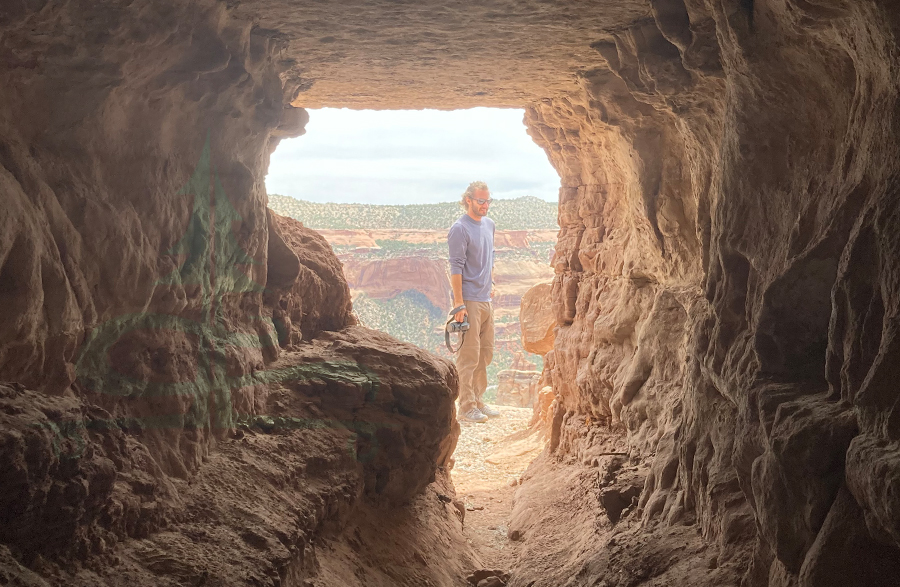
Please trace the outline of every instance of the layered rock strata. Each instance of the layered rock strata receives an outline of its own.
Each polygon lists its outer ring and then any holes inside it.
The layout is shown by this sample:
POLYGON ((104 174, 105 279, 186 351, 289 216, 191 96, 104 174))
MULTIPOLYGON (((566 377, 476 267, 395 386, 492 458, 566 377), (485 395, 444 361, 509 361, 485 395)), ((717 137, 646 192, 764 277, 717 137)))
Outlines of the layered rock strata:
POLYGON ((343 260, 344 272, 350 289, 364 292, 367 296, 377 299, 391 298, 405 291, 419 291, 436 309, 445 310, 450 305, 449 284, 447 261, 422 257, 407 256, 387 259, 362 260, 355 255, 343 260))

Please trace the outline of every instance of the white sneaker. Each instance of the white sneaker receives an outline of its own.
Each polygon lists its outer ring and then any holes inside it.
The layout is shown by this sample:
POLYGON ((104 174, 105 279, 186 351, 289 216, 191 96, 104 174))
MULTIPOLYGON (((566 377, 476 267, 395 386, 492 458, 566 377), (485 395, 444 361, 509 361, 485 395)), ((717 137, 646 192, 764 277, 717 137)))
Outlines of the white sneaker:
POLYGON ((491 417, 497 417, 501 416, 501 412, 495 408, 485 405, 478 409, 486 416, 491 417))
POLYGON ((476 407, 477 408, 473 408, 464 414, 461 419, 467 421, 479 423, 487 422, 488 418, 489 417, 476 407))

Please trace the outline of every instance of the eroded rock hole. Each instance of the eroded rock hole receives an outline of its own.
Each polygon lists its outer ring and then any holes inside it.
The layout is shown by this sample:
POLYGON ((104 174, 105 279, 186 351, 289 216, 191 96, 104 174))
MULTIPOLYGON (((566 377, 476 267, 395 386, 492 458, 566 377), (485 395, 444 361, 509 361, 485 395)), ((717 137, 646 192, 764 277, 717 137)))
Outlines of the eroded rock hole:
MULTIPOLYGON (((448 243, 448 228, 467 213, 458 203, 471 180, 487 180, 492 200, 486 222, 494 222, 492 324, 495 335, 482 401, 499 413, 486 423, 472 423, 458 406, 462 428, 452 459, 451 477, 458 495, 448 499, 466 520, 464 532, 490 568, 510 568, 511 560, 503 546, 513 540, 507 531, 513 493, 528 464, 541 451, 546 434, 539 425, 554 395, 543 360, 552 350, 556 323, 550 304, 554 250, 556 245, 558 177, 542 152, 525 133, 521 111, 479 109, 455 112, 374 111, 312 110, 306 136, 281 146, 274 154, 268 177, 271 192, 268 205, 279 215, 299 220, 325 237, 341 261, 358 321, 452 362, 457 358, 445 346, 444 327, 452 300, 448 243)), ((270 229, 270 271, 278 281, 283 273, 278 233, 270 229)), ((286 322, 278 310, 275 326, 284 347, 286 322)), ((378 492, 387 479, 380 477, 373 488, 378 492)), ((358 452, 374 450, 370 442, 358 452)), ((398 405, 400 414, 412 415, 398 405)))
MULTIPOLYGON (((25 585, 149 585, 484 586, 894 587, 900 574, 899 272, 897 10, 888 0, 494 2, 487 6, 426 1, 413 4, 152 0, 98 3, 12 0, 0 5, 0 533, 0 583, 25 585), (308 122, 324 107, 384 110, 522 109, 528 133, 559 176, 553 243, 534 257, 553 270, 539 287, 502 295, 498 340, 512 341, 514 317, 544 364, 504 370, 510 396, 538 399, 529 421, 548 436, 538 458, 502 486, 512 510, 482 525, 483 556, 465 533, 497 511, 489 498, 455 494, 449 470, 460 437, 453 398, 458 374, 432 351, 358 324, 366 311, 433 332, 448 310, 441 264, 408 260, 430 245, 422 231, 403 240, 374 234, 399 229, 382 216, 369 227, 315 228, 311 206, 296 220, 267 211, 266 173, 308 122), (519 311, 547 317, 526 326, 519 311), (405 274, 399 290, 389 276, 405 274)), ((481 461, 531 459, 535 437, 518 430, 499 454, 486 448, 501 434, 480 433, 481 461)), ((330 171, 349 179, 356 142, 342 141, 331 150, 344 160, 330 171)), ((525 226, 504 237, 510 252, 540 242, 525 226)), ((471 155, 489 161, 484 128, 467 133, 471 155)), ((355 180, 372 194, 397 180, 377 175, 355 180)), ((517 261, 505 268, 506 289, 530 271, 517 261)), ((332 179, 312 186, 316 194, 347 195, 332 179)), ((378 162, 394 129, 372 133, 378 162)), ((422 124, 415 136, 430 139, 434 129, 422 124)), ((412 162, 432 148, 421 141, 412 162)))

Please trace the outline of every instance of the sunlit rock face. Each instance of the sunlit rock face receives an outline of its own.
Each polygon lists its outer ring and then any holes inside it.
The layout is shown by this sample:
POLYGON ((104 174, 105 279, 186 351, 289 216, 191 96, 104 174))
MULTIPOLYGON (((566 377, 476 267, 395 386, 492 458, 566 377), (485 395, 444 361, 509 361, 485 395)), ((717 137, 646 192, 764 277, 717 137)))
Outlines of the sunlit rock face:
MULTIPOLYGON (((457 428, 451 420, 455 378, 451 365, 351 325, 346 284, 320 239, 267 213, 263 178, 277 139, 302 133, 308 107, 410 108, 525 107, 528 127, 563 178, 551 305, 559 328, 547 361, 554 397, 544 397, 552 460, 578 464, 602 489, 565 496, 572 512, 610 518, 577 536, 567 527, 527 527, 525 548, 545 532, 583 546, 570 558, 521 557, 514 585, 552 576, 559 584, 800 585, 893 585, 900 571, 900 416, 897 411, 898 331, 898 37, 900 14, 888 0, 655 0, 486 4, 154 1, 88 3, 14 0, 0 4, 0 310, 0 372, 4 425, 2 498, 0 563, 23 582, 97 585, 104 570, 119 564, 140 581, 299 583, 327 570, 333 584, 397 584, 389 556, 359 576, 339 572, 368 557, 353 548, 315 551, 310 537, 365 525, 385 529, 380 535, 442 541, 440 566, 409 544, 403 581, 452 585, 469 554, 430 479, 441 480, 457 428), (430 521, 425 527, 384 526, 377 509, 389 503, 430 521), (611 525, 626 529, 615 548, 595 542, 611 525)), ((527 506, 529 485, 552 489, 557 480, 536 470, 517 498, 527 506)))
POLYGON ((551 298, 552 286, 548 283, 541 283, 530 288, 522 297, 519 316, 521 326, 523 347, 528 352, 544 356, 554 348, 555 329, 557 324, 551 298))

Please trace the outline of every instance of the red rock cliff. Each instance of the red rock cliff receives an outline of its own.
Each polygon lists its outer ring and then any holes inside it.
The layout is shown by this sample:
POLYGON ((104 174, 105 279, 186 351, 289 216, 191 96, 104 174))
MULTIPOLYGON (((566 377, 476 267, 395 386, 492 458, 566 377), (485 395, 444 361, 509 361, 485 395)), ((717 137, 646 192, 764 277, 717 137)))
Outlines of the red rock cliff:
POLYGON ((391 298, 405 291, 413 290, 423 293, 434 307, 444 311, 450 304, 450 287, 447 262, 442 260, 411 256, 373 260, 362 260, 355 256, 344 259, 344 273, 351 288, 365 292, 369 296, 376 299, 391 298))

